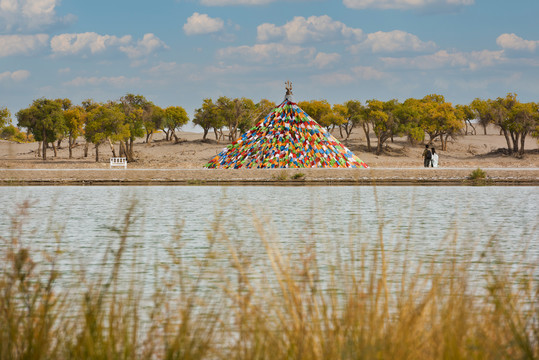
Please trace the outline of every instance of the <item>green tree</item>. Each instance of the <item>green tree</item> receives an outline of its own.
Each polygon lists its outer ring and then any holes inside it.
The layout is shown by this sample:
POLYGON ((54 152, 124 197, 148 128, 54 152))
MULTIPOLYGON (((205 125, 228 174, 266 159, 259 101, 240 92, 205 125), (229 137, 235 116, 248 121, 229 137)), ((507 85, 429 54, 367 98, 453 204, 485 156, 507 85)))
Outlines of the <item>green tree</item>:
POLYGON ((409 142, 413 145, 423 141, 425 137, 425 132, 421 125, 421 120, 423 115, 424 107, 422 101, 414 98, 410 98, 399 104, 395 110, 395 115, 399 120, 399 127, 401 132, 406 135, 409 142))
POLYGON ((5 107, 0 107, 0 138, 7 140, 19 142, 25 142, 25 136, 19 129, 12 125, 11 114, 9 110, 5 107))
MULTIPOLYGON (((96 107, 92 107, 92 110, 88 113, 87 118, 84 135, 87 141, 95 145, 96 162, 99 162, 99 146, 108 140, 111 145, 115 142, 129 137, 129 125, 125 120, 125 114, 121 106, 115 103, 111 102, 107 104, 101 104, 96 107)), ((117 156, 116 155, 113 148, 113 156, 117 156)))
POLYGON ((460 105, 460 104, 455 106, 456 113, 457 117, 463 121, 465 125, 465 135, 469 134, 468 133, 468 125, 472 128, 471 132, 472 136, 477 134, 476 129, 471 120, 475 120, 477 116, 476 117, 476 112, 474 110, 471 105, 460 105))
POLYGON ((276 106, 276 104, 266 99, 261 99, 259 103, 254 104, 250 99, 243 98, 239 100, 243 103, 243 112, 241 113, 238 128, 240 134, 246 132, 256 124, 265 118, 267 114, 271 112, 276 106))
POLYGON ((228 128, 229 141, 236 141, 238 134, 238 132, 249 128, 252 126, 252 116, 255 110, 254 102, 250 99, 244 98, 239 98, 231 99, 225 96, 222 96, 217 99, 216 104, 218 110, 219 116, 222 120, 223 125, 228 128))
POLYGON ((487 135, 487 128, 489 124, 493 122, 491 110, 491 100, 483 100, 479 98, 475 98, 469 105, 471 109, 475 114, 475 118, 477 119, 479 124, 483 127, 484 135, 487 135))
POLYGON ((134 161, 134 139, 143 137, 145 133, 144 124, 144 120, 151 111, 154 105, 143 96, 141 95, 127 94, 120 98, 120 107, 125 115, 124 121, 129 130, 124 139, 120 141, 120 155, 125 155, 128 161, 134 161))
POLYGON ((346 119, 348 116, 348 110, 346 106, 339 104, 335 104, 331 109, 331 111, 323 115, 320 121, 320 125, 324 126, 329 131, 333 131, 338 126, 340 130, 341 139, 343 137, 342 130, 341 126, 346 123, 346 119))
MULTIPOLYGON (((86 99, 81 102, 81 105, 84 110, 86 114, 86 118, 85 123, 86 125, 87 118, 87 114, 99 107, 102 104, 97 103, 92 99, 86 99)), ((89 146, 91 142, 88 141, 85 136, 84 153, 84 158, 88 157, 89 146)))
POLYGON ((313 100, 309 101, 303 101, 298 103, 298 106, 304 110, 309 116, 322 126, 322 118, 326 115, 332 112, 332 108, 327 100, 313 100))
POLYGON ((509 129, 513 143, 513 151, 523 156, 525 145, 526 136, 532 134, 537 125, 539 111, 536 103, 523 103, 517 102, 513 107, 511 111, 510 118, 512 119, 512 123, 510 124, 509 129))
POLYGON ((62 104, 59 101, 41 98, 34 101, 29 108, 20 110, 17 114, 18 126, 26 128, 31 132, 36 140, 42 142, 42 150, 43 160, 46 160, 47 143, 51 143, 56 153, 56 148, 54 143, 58 138, 66 129, 64 116, 62 108, 62 104))
POLYGON ((201 108, 196 109, 194 114, 193 123, 203 128, 203 139, 205 140, 209 131, 213 128, 215 133, 216 139, 218 139, 217 134, 217 129, 222 126, 221 118, 219 116, 219 111, 217 107, 209 97, 203 100, 201 108))
POLYGON ((539 144, 539 103, 533 103, 533 105, 535 109, 534 115, 535 121, 535 126, 532 132, 532 136, 536 138, 539 144))
POLYGON ((360 101, 356 100, 350 100, 343 104, 346 108, 345 118, 345 122, 341 125, 341 129, 345 131, 346 136, 345 139, 348 139, 352 132, 355 127, 359 124, 363 126, 365 132, 365 123, 363 114, 364 114, 363 107, 360 101))
POLYGON ((188 115, 186 111, 183 107, 177 106, 170 106, 165 109, 165 122, 164 122, 167 134, 167 138, 171 140, 173 136, 176 142, 180 141, 177 135, 176 136, 176 131, 180 130, 182 126, 186 125, 189 121, 188 115))
POLYGON ((421 126, 429 136, 429 142, 433 142, 438 136, 440 139, 442 150, 447 150, 447 142, 450 137, 455 137, 464 126, 462 119, 458 119, 455 109, 451 103, 445 101, 444 96, 436 94, 426 95, 422 100, 423 109, 420 122, 421 126))
POLYGON ((221 128, 225 127, 228 128, 229 134, 228 136, 230 141, 232 138, 232 131, 235 133, 238 125, 238 120, 234 116, 234 107, 233 100, 225 96, 220 96, 215 103, 218 116, 220 120, 219 124, 222 125, 218 128, 214 128, 214 130, 218 130, 220 140, 224 135, 221 128))
POLYGON ((395 115, 395 111, 398 103, 396 100, 392 100, 385 102, 374 100, 367 100, 367 105, 365 111, 366 118, 370 123, 377 138, 377 148, 376 153, 379 154, 383 151, 383 144, 395 134, 398 130, 398 119, 395 115))
POLYGON ((165 121, 165 113, 163 109, 156 105, 151 104, 148 110, 143 112, 143 123, 144 129, 146 133, 146 137, 145 142, 148 144, 152 143, 154 132, 162 128, 165 121))
POLYGON ((244 97, 242 98, 235 98, 233 101, 233 115, 236 119, 237 125, 236 131, 230 128, 230 133, 234 135, 231 140, 233 141, 237 139, 237 137, 248 130, 253 126, 255 118, 257 113, 257 109, 255 103, 250 99, 244 97))
POLYGON ((518 152, 518 138, 512 137, 513 117, 513 108, 518 104, 517 95, 513 93, 508 93, 505 98, 498 97, 496 100, 488 102, 490 115, 494 124, 499 127, 506 140, 508 152, 510 153, 514 152, 518 152))
POLYGON ((72 150, 75 145, 77 138, 83 134, 83 130, 86 119, 87 114, 83 106, 76 106, 64 111, 64 115, 66 127, 68 135, 69 158, 72 158, 72 150))
POLYGON ((442 95, 432 94, 423 98, 425 109, 423 120, 423 127, 429 136, 429 142, 433 142, 438 136, 440 139, 442 150, 447 150, 447 142, 449 138, 457 135, 460 130, 464 127, 463 121, 457 117, 455 109, 451 103, 445 101, 444 97, 442 95))
MULTIPOLYGON (((59 98, 55 100, 55 101, 59 103, 65 116, 65 112, 72 108, 72 102, 70 99, 66 98, 59 98)), ((62 132, 58 134, 57 139, 56 147, 53 147, 56 157, 56 148, 60 148, 61 147, 61 143, 65 138, 69 136, 67 127, 65 127, 63 132, 62 132)))
POLYGON ((0 130, 6 126, 11 124, 11 114, 9 110, 5 107, 0 107, 0 130))

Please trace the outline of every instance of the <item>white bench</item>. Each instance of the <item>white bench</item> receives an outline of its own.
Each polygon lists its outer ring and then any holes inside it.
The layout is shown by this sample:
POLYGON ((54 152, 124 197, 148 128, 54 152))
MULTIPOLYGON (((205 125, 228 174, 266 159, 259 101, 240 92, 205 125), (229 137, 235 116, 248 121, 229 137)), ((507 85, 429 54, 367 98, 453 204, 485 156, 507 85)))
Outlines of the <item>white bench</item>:
POLYGON ((110 166, 111 168, 115 166, 123 166, 126 170, 127 166, 127 159, 124 157, 112 157, 114 158, 110 158, 110 166))

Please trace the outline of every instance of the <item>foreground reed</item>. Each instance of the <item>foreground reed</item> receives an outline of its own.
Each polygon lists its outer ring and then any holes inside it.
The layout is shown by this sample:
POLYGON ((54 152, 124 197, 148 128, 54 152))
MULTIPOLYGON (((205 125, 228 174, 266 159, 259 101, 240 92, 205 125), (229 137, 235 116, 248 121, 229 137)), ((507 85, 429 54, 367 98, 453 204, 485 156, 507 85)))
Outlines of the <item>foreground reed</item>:
POLYGON ((132 239, 135 220, 135 204, 128 208, 116 227, 111 228, 118 238, 103 255, 99 273, 81 272, 79 284, 67 286, 62 280, 66 273, 58 269, 63 255, 59 234, 57 250, 38 251, 30 245, 24 227, 30 205, 25 202, 13 216, 11 232, 2 237, 0 285, 0 359, 535 359, 539 358, 539 278, 533 262, 510 263, 497 250, 495 238, 471 256, 459 256, 459 238, 448 235, 445 253, 428 264, 413 263, 404 255, 395 261, 384 245, 383 231, 379 230, 378 243, 373 249, 356 245, 357 239, 351 238, 347 256, 321 260, 315 243, 306 241, 304 248, 293 253, 282 251, 267 225, 255 218, 252 222, 258 236, 254 243, 265 250, 262 259, 227 234, 219 217, 208 231, 203 255, 193 259, 187 256, 179 225, 166 250, 167 257, 149 269, 135 260, 136 254, 127 261, 126 252, 135 252, 132 239), (485 269, 479 277, 473 272, 478 261, 485 269), (151 292, 145 275, 149 273, 153 279, 151 292))

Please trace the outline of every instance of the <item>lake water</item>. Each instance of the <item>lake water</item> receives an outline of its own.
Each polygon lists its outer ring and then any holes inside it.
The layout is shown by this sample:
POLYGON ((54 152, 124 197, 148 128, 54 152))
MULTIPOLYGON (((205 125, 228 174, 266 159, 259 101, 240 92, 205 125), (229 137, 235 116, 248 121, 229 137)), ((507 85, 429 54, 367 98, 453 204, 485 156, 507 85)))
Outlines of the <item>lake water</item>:
POLYGON ((207 256, 210 249, 222 255, 233 248, 248 258, 254 276, 264 270, 256 264, 268 263, 262 237, 293 257, 309 248, 316 250, 318 261, 322 268, 346 260, 350 252, 363 248, 373 249, 379 247, 381 238, 392 261, 399 262, 405 256, 410 260, 423 263, 439 257, 456 241, 459 255, 474 254, 475 249, 485 248, 487 243, 494 241, 505 258, 533 264, 539 260, 539 187, 475 187, 451 186, 429 187, 384 186, 380 187, 328 186, 306 187, 258 186, 162 186, 26 187, 0 187, 2 210, 0 214, 0 235, 8 242, 13 217, 21 220, 24 227, 22 240, 32 248, 49 251, 61 248, 59 264, 64 273, 64 281, 78 281, 74 275, 80 267, 91 273, 102 271, 103 257, 109 247, 118 243, 119 234, 113 229, 121 229, 126 211, 134 202, 133 223, 129 230, 127 260, 135 262, 137 271, 145 273, 146 283, 152 284, 155 265, 171 262, 169 250, 174 247, 189 267, 207 256), (25 218, 17 215, 17 207, 26 200, 31 202, 25 218), (218 245, 210 245, 216 237, 218 245))

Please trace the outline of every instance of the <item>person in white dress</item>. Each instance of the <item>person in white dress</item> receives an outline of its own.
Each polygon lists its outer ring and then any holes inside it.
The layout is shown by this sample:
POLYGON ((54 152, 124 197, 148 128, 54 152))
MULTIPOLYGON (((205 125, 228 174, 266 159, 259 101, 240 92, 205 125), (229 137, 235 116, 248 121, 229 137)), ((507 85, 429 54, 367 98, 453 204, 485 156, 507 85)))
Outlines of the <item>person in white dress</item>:
POLYGON ((435 168, 438 167, 438 154, 436 152, 434 147, 433 146, 432 151, 431 166, 435 168))

